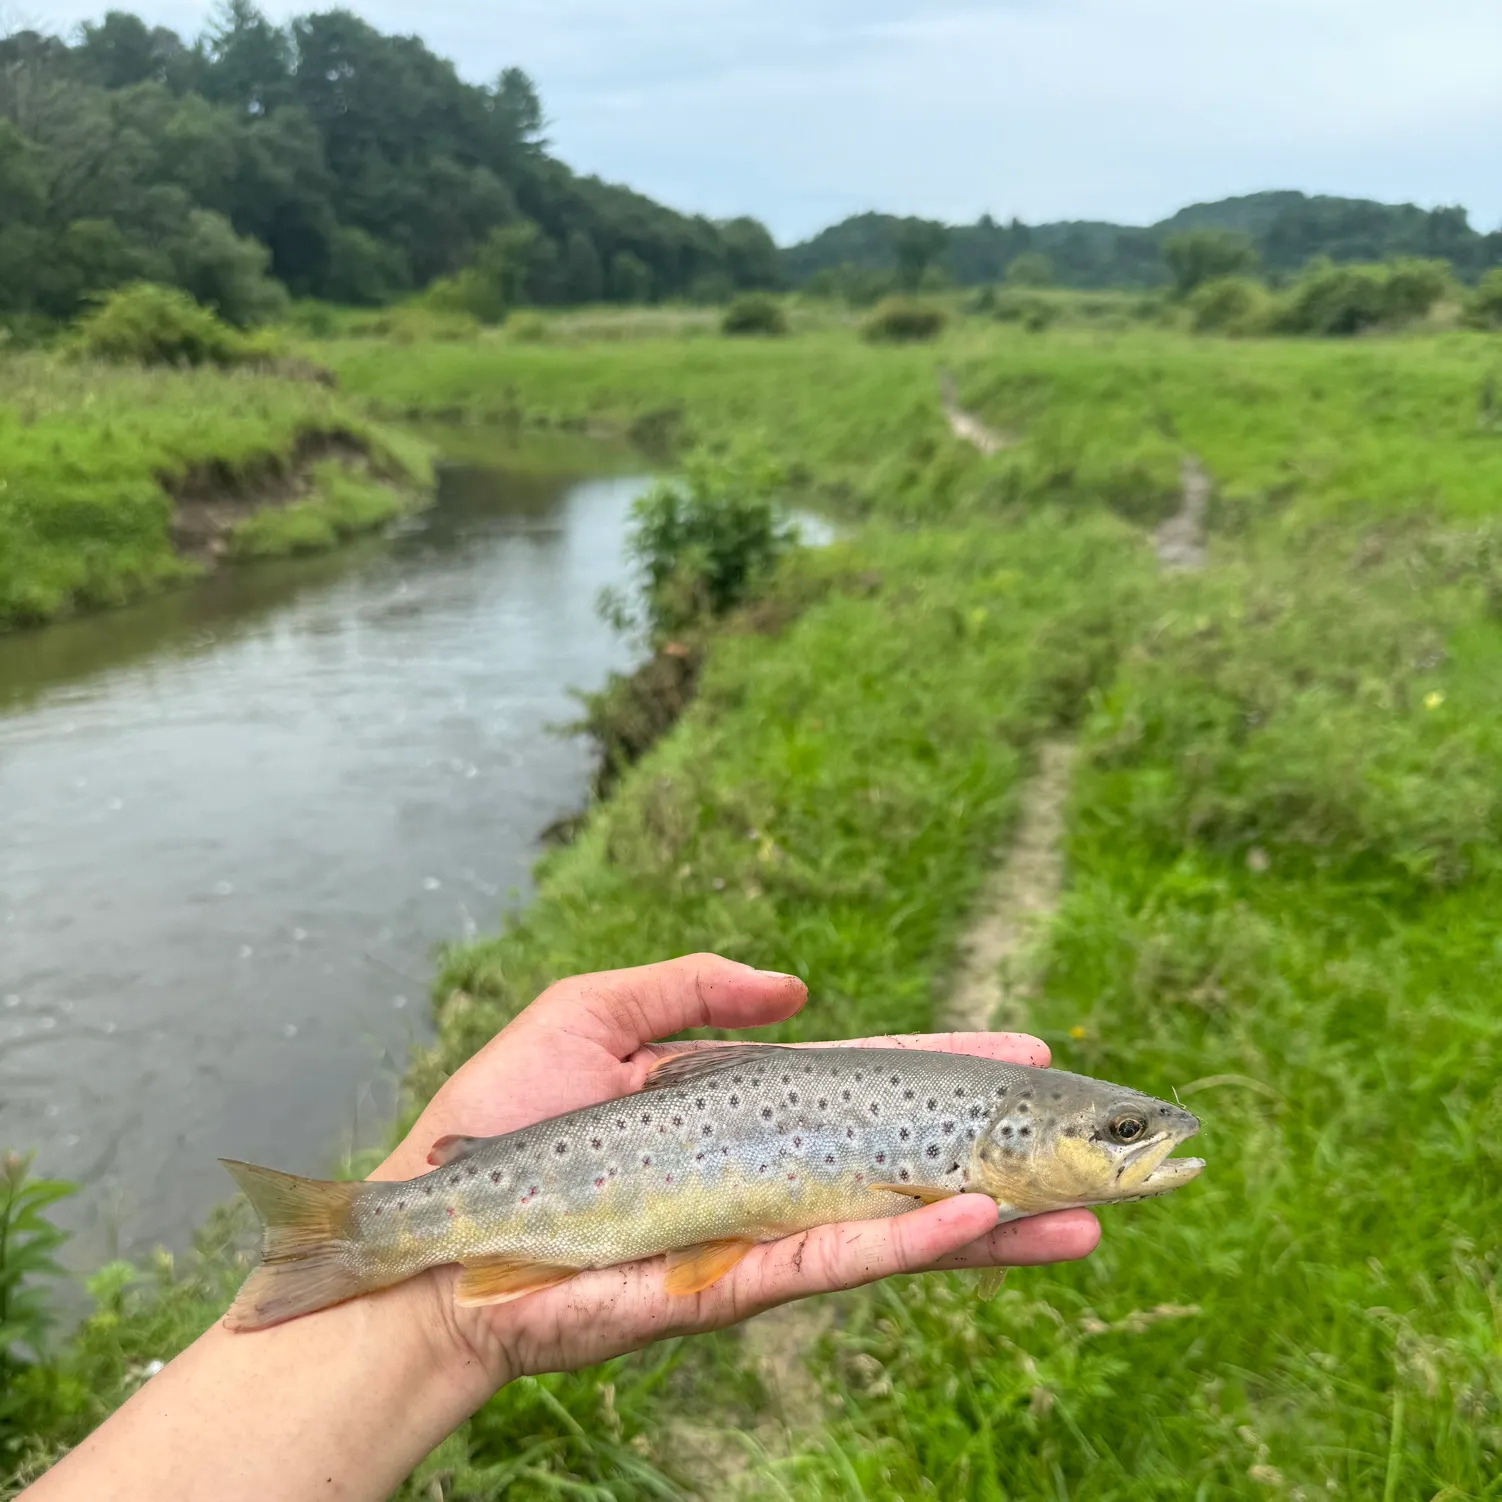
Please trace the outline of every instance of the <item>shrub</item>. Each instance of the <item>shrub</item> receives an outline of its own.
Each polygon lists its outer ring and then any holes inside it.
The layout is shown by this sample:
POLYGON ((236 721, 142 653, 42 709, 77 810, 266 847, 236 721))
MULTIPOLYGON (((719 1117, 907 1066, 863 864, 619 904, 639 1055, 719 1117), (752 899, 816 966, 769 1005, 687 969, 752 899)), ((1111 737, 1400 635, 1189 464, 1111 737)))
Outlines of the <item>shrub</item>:
POLYGON ((1464 316, 1467 323, 1475 327, 1494 329, 1502 327, 1502 268, 1494 268, 1483 276, 1465 304, 1464 316))
POLYGON ((1385 317, 1392 322, 1404 322, 1422 319, 1451 292, 1454 282, 1449 263, 1440 260, 1405 258, 1391 263, 1387 269, 1384 297, 1385 317))
POLYGON ((515 316, 508 322, 506 331, 509 338, 515 342, 528 343, 543 343, 548 339, 549 331, 548 321, 540 314, 535 312, 527 312, 515 316))
MULTIPOLYGON (((678 633, 704 618, 722 615, 745 599, 796 540, 796 532, 774 499, 783 482, 781 472, 765 462, 713 460, 699 456, 688 463, 682 479, 662 482, 635 503, 627 551, 643 570, 643 624, 655 639, 678 633)), ((602 603, 607 614, 619 628, 635 624, 619 596, 607 593, 602 603)))
POLYGON ((235 365, 268 355, 270 347, 239 333, 180 289, 149 283, 136 283, 105 295, 76 324, 71 346, 77 354, 110 361, 148 365, 235 365))
POLYGON ((784 312, 777 300, 765 293, 748 293, 735 298, 726 310, 721 321, 721 332, 730 336, 753 335, 779 336, 787 333, 788 327, 784 312))
POLYGON ((1030 332, 1042 332, 1059 318, 1059 307, 1043 296, 1004 292, 994 300, 993 315, 1000 321, 1020 324, 1030 332))
POLYGON ((1425 316, 1453 285, 1448 266, 1441 261, 1401 260, 1387 264, 1339 265, 1322 260, 1312 263, 1287 292, 1274 320, 1280 331, 1330 336, 1349 336, 1382 324, 1401 324, 1425 316))
POLYGON ((1040 287, 1050 285, 1054 279, 1052 263, 1046 255, 1036 252, 1025 252, 1013 258, 1006 268, 1005 277, 1007 283, 1014 287, 1040 287))
POLYGON ((863 337, 872 342, 907 342, 933 339, 942 331, 946 317, 940 308, 907 298, 890 297, 881 300, 863 326, 863 337))
POLYGON ((1266 290, 1259 282, 1247 277, 1232 276, 1217 278, 1201 284, 1188 298, 1193 330, 1203 333, 1213 332, 1244 336, 1262 331, 1267 325, 1271 308, 1271 300, 1266 290))

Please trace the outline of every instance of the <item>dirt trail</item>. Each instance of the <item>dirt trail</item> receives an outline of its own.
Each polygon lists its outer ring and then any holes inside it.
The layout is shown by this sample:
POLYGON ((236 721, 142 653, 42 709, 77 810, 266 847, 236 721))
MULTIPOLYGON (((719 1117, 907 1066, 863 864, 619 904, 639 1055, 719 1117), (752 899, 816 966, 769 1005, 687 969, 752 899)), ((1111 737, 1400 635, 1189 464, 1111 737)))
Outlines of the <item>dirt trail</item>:
POLYGON ((1198 571, 1205 563, 1205 527, 1212 482, 1197 459, 1186 455, 1181 466, 1181 505, 1179 511, 1154 531, 1153 542, 1161 567, 1170 572, 1198 571))
POLYGON ((1011 1030, 1026 1022, 1026 1001, 1036 981, 1039 943, 1055 909, 1062 883, 1064 806, 1077 747, 1072 740, 1054 739, 1040 745, 1037 771, 1022 791, 1022 806, 1015 836, 1002 864, 992 873, 977 905, 975 920, 961 942, 961 968, 944 1012, 943 1026, 956 1031, 983 1031, 995 1027, 1011 1030))
POLYGON ((971 444, 988 458, 1012 444, 1013 439, 988 427, 958 404, 957 390, 952 375, 947 371, 940 370, 938 377, 942 410, 953 434, 960 439, 971 444))
MULTIPOLYGON (((1064 810, 1078 747, 1074 741, 1056 737, 1040 744, 1036 771, 1023 788, 1016 832, 1000 866, 990 875, 960 947, 960 966, 947 1002, 941 1009, 941 1027, 958 1031, 1026 1030, 1030 1001, 1039 983, 1043 941, 1063 887, 1064 810)), ((789 1304, 751 1320, 744 1328, 745 1349, 779 1408, 775 1436, 764 1425, 755 1436, 769 1454, 788 1453, 797 1438, 817 1430, 825 1416, 820 1393, 806 1366, 807 1351, 835 1320, 830 1299, 789 1304)), ((1205 565, 1204 527, 1212 483, 1198 461, 1190 455, 1181 464, 1181 509, 1155 531, 1152 542, 1164 572, 1194 571, 1205 565)), ((953 378, 941 371, 939 379, 944 412, 954 434, 990 455, 1009 443, 956 405, 953 378)), ((732 1495, 750 1478, 744 1450, 732 1456, 716 1446, 717 1470, 701 1463, 694 1469, 699 1476, 715 1475, 715 1484, 701 1496, 732 1495)))

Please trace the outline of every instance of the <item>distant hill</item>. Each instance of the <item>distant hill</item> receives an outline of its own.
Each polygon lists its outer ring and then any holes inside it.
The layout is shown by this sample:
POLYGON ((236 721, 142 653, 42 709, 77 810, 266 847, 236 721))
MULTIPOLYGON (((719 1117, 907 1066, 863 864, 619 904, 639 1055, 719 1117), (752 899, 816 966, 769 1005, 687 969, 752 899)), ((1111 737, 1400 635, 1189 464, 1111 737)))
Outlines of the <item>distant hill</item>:
MULTIPOLYGON (((1160 249, 1165 238, 1195 230, 1222 229, 1246 235, 1256 245, 1266 269, 1276 274, 1296 271, 1314 256, 1327 255, 1338 261, 1378 260, 1401 255, 1445 258, 1466 278, 1502 263, 1502 230, 1483 235, 1472 228, 1463 207, 1426 210, 1411 204, 1389 205, 1370 200, 1320 196, 1285 189, 1190 205, 1153 226, 1141 227, 1094 221, 1064 221, 1030 226, 1015 220, 1003 225, 986 215, 974 224, 951 227, 940 265, 961 286, 998 281, 1015 256, 1031 251, 1048 256, 1059 284, 1080 287, 1152 287, 1168 279, 1160 249)), ((845 265, 883 273, 897 266, 896 239, 903 220, 893 215, 866 213, 849 218, 781 252, 784 276, 798 286, 820 271, 845 265)))

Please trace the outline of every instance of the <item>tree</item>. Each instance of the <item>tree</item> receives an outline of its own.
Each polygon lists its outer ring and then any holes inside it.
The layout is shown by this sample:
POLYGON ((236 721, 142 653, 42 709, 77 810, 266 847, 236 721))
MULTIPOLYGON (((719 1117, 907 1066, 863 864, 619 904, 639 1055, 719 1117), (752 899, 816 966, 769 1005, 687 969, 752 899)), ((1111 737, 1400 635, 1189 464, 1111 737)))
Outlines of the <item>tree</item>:
POLYGON ((1186 297, 1203 283, 1213 279, 1246 274, 1256 267, 1258 256, 1246 236, 1222 230, 1201 230, 1171 237, 1163 242, 1163 258, 1174 278, 1176 295, 1186 297))
POLYGON ((778 286, 780 281, 780 264, 777 248, 767 228, 754 218, 742 217, 724 222, 720 231, 725 250, 729 278, 736 288, 769 290, 778 286))
POLYGON ((604 274, 600 255, 591 237, 584 230, 576 229, 569 234, 564 263, 564 286, 566 299, 574 304, 598 302, 604 295, 604 274))
POLYGON ((942 255, 948 242, 948 229, 943 225, 916 218, 907 218, 900 222, 894 234, 898 284, 905 291, 916 291, 922 284, 924 276, 930 265, 942 255))
POLYGON ((1008 284, 1019 287, 1041 287, 1050 285, 1054 279, 1052 263, 1047 256, 1039 252, 1026 252, 1013 258, 1007 267, 1005 279, 1008 284))
POLYGON ((648 301, 652 292, 652 276, 650 270, 643 260, 630 251, 620 251, 612 258, 609 282, 609 290, 612 300, 624 303, 642 303, 648 301))
POLYGON ((543 137, 546 122, 540 97, 532 78, 520 67, 508 67, 500 73, 494 93, 494 113, 512 140, 529 148, 540 150, 547 144, 543 137))

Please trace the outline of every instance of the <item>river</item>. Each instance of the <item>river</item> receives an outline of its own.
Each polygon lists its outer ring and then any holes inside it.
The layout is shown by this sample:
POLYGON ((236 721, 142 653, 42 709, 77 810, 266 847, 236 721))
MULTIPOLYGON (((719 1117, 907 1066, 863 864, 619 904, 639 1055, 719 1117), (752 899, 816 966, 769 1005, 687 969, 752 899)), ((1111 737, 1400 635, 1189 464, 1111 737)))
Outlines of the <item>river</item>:
POLYGON ((494 456, 443 467, 436 505, 393 535, 319 558, 245 567, 127 609, 0 639, 0 1147, 35 1148, 38 1170, 83 1185, 59 1216, 75 1233, 66 1261, 78 1268, 188 1241, 192 1229, 233 1187, 214 1159, 229 1155, 308 1174, 326 1170, 341 1148, 380 1140, 409 1048, 430 1034, 428 1003, 435 945, 496 927, 501 911, 524 900, 542 829, 586 800, 589 750, 552 730, 578 711, 569 687, 595 687, 631 654, 595 612, 599 588, 624 581, 623 530, 639 476, 529 472, 494 456))

